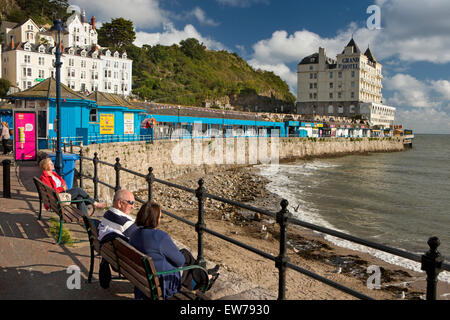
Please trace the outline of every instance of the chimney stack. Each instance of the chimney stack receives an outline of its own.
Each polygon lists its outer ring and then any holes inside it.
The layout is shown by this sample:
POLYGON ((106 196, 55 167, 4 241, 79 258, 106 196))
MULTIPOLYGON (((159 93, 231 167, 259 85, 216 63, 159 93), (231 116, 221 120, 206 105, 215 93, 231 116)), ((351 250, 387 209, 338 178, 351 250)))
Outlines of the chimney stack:
POLYGON ((95 16, 92 16, 91 20, 91 24, 94 30, 96 29, 95 24, 95 16))

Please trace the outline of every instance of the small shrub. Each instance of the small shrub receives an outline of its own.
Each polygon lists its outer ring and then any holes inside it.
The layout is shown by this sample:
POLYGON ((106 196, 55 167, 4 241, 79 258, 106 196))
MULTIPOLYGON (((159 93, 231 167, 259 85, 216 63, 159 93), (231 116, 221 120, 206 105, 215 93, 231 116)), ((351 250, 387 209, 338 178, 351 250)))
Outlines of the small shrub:
MULTIPOLYGON (((57 239, 58 239, 60 230, 60 224, 59 219, 55 218, 56 217, 51 217, 49 221, 50 223, 50 234, 57 239)), ((63 229, 61 237, 61 243, 70 246, 74 245, 73 244, 73 240, 69 231, 63 225, 63 229)))

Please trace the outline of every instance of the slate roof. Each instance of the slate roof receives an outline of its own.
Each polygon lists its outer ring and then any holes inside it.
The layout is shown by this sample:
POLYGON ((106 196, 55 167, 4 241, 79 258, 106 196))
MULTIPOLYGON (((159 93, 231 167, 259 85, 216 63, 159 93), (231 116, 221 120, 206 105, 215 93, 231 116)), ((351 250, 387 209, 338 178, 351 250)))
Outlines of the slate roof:
POLYGON ((369 47, 364 54, 364 55, 368 57, 369 61, 374 62, 372 63, 377 63, 377 62, 372 53, 369 47))
MULTIPOLYGON (((354 50, 352 51, 355 53, 361 53, 360 49, 359 48, 353 38, 352 38, 345 48, 346 48, 349 47, 353 47, 354 50)), ((344 50, 342 53, 342 55, 345 51, 345 49, 344 50)))
MULTIPOLYGON (((24 91, 18 92, 10 95, 9 97, 14 98, 56 98, 56 80, 53 78, 49 78, 24 91)), ((87 97, 71 89, 62 83, 61 84, 61 94, 60 98, 64 99, 92 100, 87 97)))
POLYGON ((121 96, 120 95, 103 92, 102 92, 97 91, 93 92, 87 96, 88 99, 96 101, 98 106, 115 106, 126 107, 132 109, 143 109, 143 108, 137 105, 131 103, 121 96))

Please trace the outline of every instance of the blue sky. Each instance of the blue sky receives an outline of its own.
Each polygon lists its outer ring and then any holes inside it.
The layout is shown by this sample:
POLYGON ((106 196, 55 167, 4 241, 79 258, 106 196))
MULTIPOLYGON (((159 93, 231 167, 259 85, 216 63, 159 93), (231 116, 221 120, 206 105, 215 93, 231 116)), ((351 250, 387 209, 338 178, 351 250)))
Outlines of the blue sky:
POLYGON ((122 17, 133 21, 137 34, 136 45, 149 44, 171 45, 189 37, 196 37, 210 49, 236 52, 254 67, 273 71, 288 83, 293 94, 296 95, 296 67, 301 58, 318 51, 319 46, 326 47, 328 56, 334 58, 353 36, 362 51, 369 45, 377 60, 383 64, 383 90, 384 102, 397 108, 396 120, 419 133, 450 133, 450 18, 450 0, 376 0, 368 1, 344 0, 334 1, 270 0, 69 0, 70 4, 86 9, 88 17, 95 15, 98 22, 109 21, 113 18, 122 17), (371 15, 366 12, 369 5, 378 5, 381 11, 381 30, 371 30, 367 29, 367 20, 371 15))

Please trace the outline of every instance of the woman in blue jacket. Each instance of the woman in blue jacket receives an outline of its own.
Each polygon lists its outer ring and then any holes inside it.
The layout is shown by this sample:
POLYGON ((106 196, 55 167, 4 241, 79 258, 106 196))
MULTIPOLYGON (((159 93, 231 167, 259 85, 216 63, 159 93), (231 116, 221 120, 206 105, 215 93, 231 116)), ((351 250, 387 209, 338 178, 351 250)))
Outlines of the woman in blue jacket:
MULTIPOLYGON (((160 204, 152 202, 148 202, 142 206, 137 215, 135 223, 139 227, 130 237, 130 244, 140 251, 151 257, 157 272, 166 271, 186 266, 195 264, 195 260, 190 252, 185 249, 179 250, 169 235, 165 232, 158 229, 162 213, 160 204)), ((160 276, 159 278, 162 285, 164 299, 168 299, 181 290, 182 284, 189 289, 203 288, 211 284, 217 279, 219 266, 217 264, 215 268, 208 270, 208 275, 201 269, 184 270, 182 275, 178 272, 160 276)), ((146 297, 141 291, 135 288, 135 299, 145 299, 146 297)))

